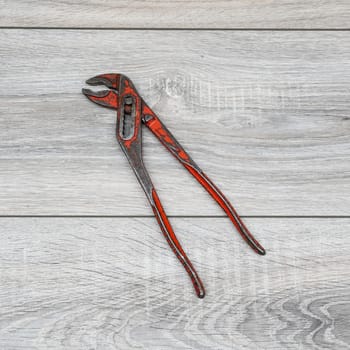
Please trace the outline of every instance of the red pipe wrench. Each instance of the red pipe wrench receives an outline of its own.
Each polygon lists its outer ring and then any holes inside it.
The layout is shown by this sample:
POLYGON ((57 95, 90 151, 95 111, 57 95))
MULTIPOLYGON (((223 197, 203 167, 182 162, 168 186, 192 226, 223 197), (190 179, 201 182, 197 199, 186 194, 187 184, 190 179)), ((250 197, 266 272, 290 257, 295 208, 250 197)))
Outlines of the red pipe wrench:
POLYGON ((102 106, 117 110, 116 137, 147 197, 161 229, 171 248, 184 267, 191 279, 197 295, 200 299, 205 296, 205 290, 201 280, 178 240, 166 215, 150 177, 144 165, 142 157, 142 137, 141 128, 142 124, 146 125, 165 147, 197 180, 208 192, 224 210, 240 234, 255 252, 261 255, 265 255, 264 249, 248 230, 235 210, 228 200, 206 175, 191 158, 157 116, 139 95, 130 79, 121 74, 102 74, 87 80, 86 83, 90 85, 104 85, 110 89, 94 92, 89 89, 82 89, 83 94, 90 100, 102 106))

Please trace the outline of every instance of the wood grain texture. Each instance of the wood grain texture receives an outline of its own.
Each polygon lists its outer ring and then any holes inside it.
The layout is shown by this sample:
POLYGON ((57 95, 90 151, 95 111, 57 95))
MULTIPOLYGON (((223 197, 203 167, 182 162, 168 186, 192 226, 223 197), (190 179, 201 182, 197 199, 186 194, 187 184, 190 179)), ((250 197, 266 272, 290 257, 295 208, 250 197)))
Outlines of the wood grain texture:
MULTIPOLYGON (((1 30, 0 74, 2 81, 0 88, 0 215, 151 215, 146 199, 114 137, 115 114, 91 103, 79 92, 85 79, 102 72, 121 72, 130 76, 142 95, 198 163, 234 204, 242 215, 350 215, 350 59, 350 32, 259 32, 191 31, 91 31, 1 30)), ((145 161, 168 213, 172 215, 222 215, 221 211, 204 191, 149 133, 144 132, 145 161)))
POLYGON ((0 0, 0 26, 29 27, 61 27, 134 28, 273 28, 349 28, 350 14, 350 6, 349 1, 345 0, 332 1, 328 0, 321 1, 313 0, 304 1, 300 0, 291 1, 285 0, 233 0, 207 1, 193 0, 189 1, 173 0, 162 1, 158 0, 151 1, 99 0, 75 0, 71 1, 57 0, 42 1, 22 0, 0 0))
POLYGON ((250 219, 246 221, 269 251, 264 258, 250 251, 225 218, 177 218, 172 220, 175 230, 206 285, 207 295, 204 300, 197 299, 187 276, 163 238, 154 218, 135 219, 125 218, 54 218, 0 218, 1 231, 0 270, 0 344, 1 350, 38 349, 161 349, 349 349, 350 289, 349 251, 350 247, 349 235, 350 219, 250 219))

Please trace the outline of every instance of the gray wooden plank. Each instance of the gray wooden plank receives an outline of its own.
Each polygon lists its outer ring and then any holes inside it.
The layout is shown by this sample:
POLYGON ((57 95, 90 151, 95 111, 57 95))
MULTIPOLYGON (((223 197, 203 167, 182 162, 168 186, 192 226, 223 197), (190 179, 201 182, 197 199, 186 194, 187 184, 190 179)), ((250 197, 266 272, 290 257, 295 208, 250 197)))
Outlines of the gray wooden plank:
MULTIPOLYGON (((114 138, 114 113, 89 103, 80 93, 84 80, 98 73, 116 71, 130 75, 141 93, 198 163, 218 185, 243 215, 349 215, 350 201, 350 121, 350 32, 266 32, 188 31, 89 31, 1 30, 0 73, 2 80, 0 88, 0 215, 150 215, 151 211, 137 182, 114 138)), ((158 143, 149 133, 145 132, 144 159, 170 215, 222 215, 221 211, 202 189, 158 143)))
POLYGON ((350 219, 250 219, 246 221, 267 249, 268 253, 263 257, 252 253, 224 218, 177 218, 172 220, 175 230, 203 280, 207 289, 207 296, 202 300, 197 299, 187 276, 165 242, 154 218, 133 219, 121 218, 0 218, 1 251, 0 256, 0 348, 4 350, 35 349, 162 349, 349 349, 350 289, 349 251, 350 247, 349 231, 350 219))
POLYGON ((82 1, 20 0, 0 0, 0 26, 29 27, 68 27, 129 28, 133 27, 142 28, 348 28, 350 19, 350 6, 347 0, 332 1, 328 0, 322 1, 310 0, 306 1, 298 0, 293 1, 283 0, 263 1, 255 0, 187 1, 175 0, 159 1, 144 1, 106 0, 102 1, 90 0, 82 1))

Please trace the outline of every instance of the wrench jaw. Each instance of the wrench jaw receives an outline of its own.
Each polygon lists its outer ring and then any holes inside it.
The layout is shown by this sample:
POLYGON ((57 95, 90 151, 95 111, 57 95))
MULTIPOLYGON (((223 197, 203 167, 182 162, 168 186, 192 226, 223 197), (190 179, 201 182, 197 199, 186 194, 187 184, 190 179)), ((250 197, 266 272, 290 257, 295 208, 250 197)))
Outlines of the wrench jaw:
POLYGON ((103 85, 111 89, 117 90, 118 92, 119 88, 120 80, 122 76, 121 74, 111 73, 107 74, 104 74, 98 75, 87 80, 86 83, 89 85, 103 85))
POLYGON ((104 90, 95 92, 84 88, 83 90, 82 88, 82 93, 91 101, 101 106, 113 109, 118 109, 118 95, 115 91, 109 90, 104 90))
POLYGON ((89 89, 82 88, 82 93, 91 101, 101 106, 113 109, 118 109, 118 105, 119 95, 118 93, 121 75, 119 74, 104 74, 93 77, 87 80, 86 83, 93 86, 104 85, 111 90, 104 90, 95 92, 89 89))

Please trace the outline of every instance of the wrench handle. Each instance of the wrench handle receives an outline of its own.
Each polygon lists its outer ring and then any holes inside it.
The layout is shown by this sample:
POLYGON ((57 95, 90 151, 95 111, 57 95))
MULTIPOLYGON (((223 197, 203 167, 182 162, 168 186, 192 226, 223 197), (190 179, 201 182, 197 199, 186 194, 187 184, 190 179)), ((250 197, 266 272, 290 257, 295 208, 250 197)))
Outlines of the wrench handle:
POLYGON ((149 107, 145 105, 144 109, 143 122, 160 141, 165 147, 195 178, 206 190, 221 207, 230 219, 242 237, 255 252, 261 255, 265 255, 265 250, 249 231, 238 214, 229 201, 219 189, 197 165, 191 158, 171 133, 161 121, 149 107))
POLYGON ((154 188, 152 190, 152 201, 150 201, 152 208, 162 232, 168 243, 178 259, 184 267, 186 271, 191 279, 194 288, 198 297, 203 299, 205 295, 205 290, 202 282, 191 262, 184 251, 174 232, 172 227, 165 212, 158 196, 154 188))

